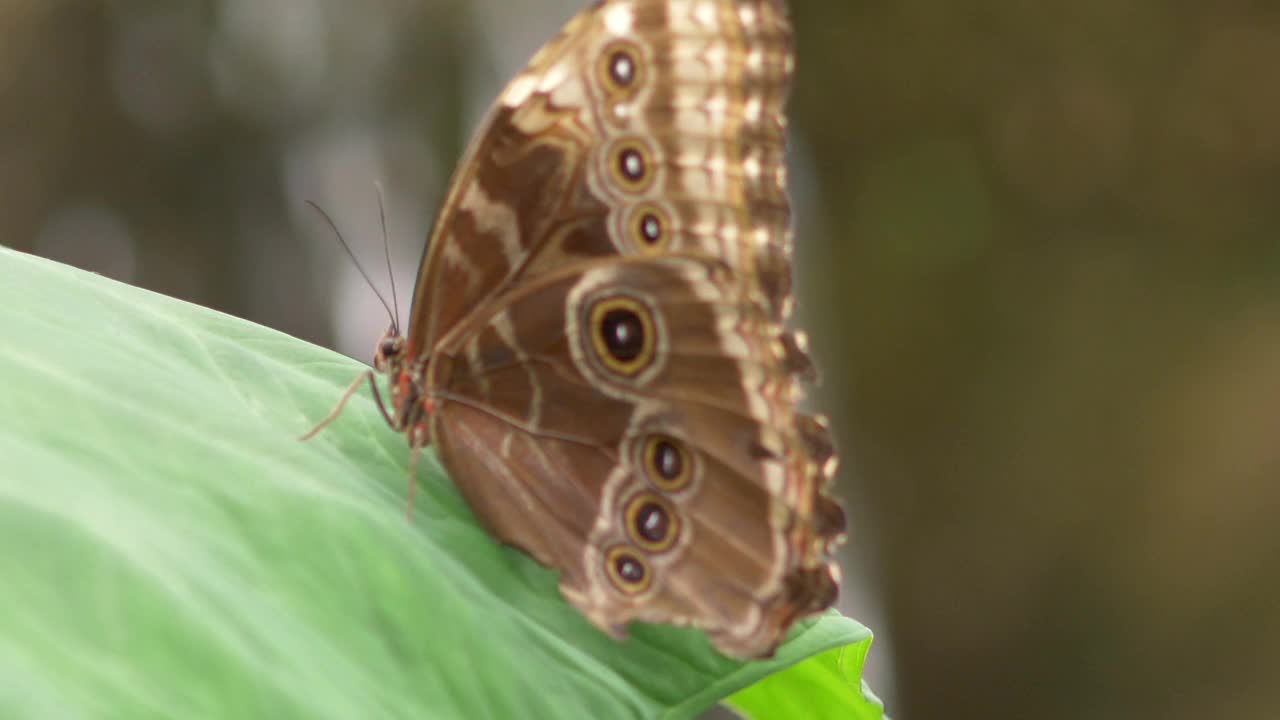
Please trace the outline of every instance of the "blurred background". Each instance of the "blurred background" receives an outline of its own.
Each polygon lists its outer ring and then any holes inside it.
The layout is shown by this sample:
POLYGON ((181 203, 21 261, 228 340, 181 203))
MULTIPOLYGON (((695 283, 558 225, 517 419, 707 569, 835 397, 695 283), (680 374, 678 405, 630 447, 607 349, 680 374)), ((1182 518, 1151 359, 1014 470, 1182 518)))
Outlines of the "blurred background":
MULTIPOLYGON (((868 676, 898 718, 1280 718, 1280 195, 1280 6, 1265 2, 1174 3, 1157 0, 792 1, 800 65, 791 104, 800 309, 827 380, 812 401, 834 417, 845 456, 840 483, 853 522, 842 608, 877 632, 868 676)), ((375 181, 384 184, 400 300, 406 304, 423 241, 452 167, 479 116, 510 75, 584 3, 567 0, 176 0, 118 3, 77 0, 0 1, 0 242, 249 319, 367 360, 387 319, 306 199, 326 207, 376 278, 382 281, 375 181)))

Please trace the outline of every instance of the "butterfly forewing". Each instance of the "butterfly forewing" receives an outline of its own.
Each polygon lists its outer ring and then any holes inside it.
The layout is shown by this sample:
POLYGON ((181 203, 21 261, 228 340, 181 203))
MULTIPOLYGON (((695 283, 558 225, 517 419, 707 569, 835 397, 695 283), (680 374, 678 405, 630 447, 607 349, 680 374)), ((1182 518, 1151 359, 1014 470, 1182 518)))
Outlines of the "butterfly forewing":
POLYGON ((600 4, 574 18, 503 91, 467 150, 431 235, 420 271, 408 335, 424 353, 481 300, 572 260, 605 255, 705 251, 747 270, 768 308, 781 319, 789 303, 789 209, 785 189, 783 105, 792 70, 791 35, 782 3, 775 0, 617 0, 600 4))

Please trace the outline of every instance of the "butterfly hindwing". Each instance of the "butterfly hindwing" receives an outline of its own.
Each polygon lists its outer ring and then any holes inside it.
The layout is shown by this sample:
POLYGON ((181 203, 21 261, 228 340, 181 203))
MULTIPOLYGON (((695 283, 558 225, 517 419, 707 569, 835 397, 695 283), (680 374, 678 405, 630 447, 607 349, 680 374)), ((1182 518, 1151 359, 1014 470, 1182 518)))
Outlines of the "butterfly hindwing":
POLYGON ((459 487, 496 536, 562 572, 561 590, 593 623, 617 633, 634 619, 702 626, 724 651, 749 657, 770 652, 793 617, 827 606, 835 593, 835 572, 826 555, 843 530, 843 514, 826 493, 829 471, 824 428, 814 425, 809 440, 788 428, 813 421, 793 411, 794 379, 774 349, 776 329, 759 306, 741 298, 741 275, 721 261, 703 256, 674 255, 590 261, 567 266, 516 289, 472 320, 457 344, 440 345, 430 382, 437 399, 432 432, 446 466, 463 478, 459 487))

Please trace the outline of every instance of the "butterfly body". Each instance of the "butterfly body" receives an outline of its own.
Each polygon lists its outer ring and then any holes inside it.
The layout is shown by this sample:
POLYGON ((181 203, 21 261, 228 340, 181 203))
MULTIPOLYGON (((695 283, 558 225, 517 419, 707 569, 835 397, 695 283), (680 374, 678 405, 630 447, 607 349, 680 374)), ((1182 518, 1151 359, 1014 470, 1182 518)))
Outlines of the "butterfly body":
POLYGON ((376 352, 375 365, 390 381, 388 421, 417 449, 433 445, 454 482, 492 535, 560 571, 562 594, 594 624, 618 636, 632 620, 696 625, 725 653, 750 658, 770 654, 793 621, 833 603, 839 571, 828 555, 843 538, 844 514, 827 492, 837 462, 824 419, 797 412, 801 381, 813 376, 803 335, 785 328, 791 310, 789 205, 785 189, 783 104, 792 69, 790 30, 781 0, 607 0, 581 13, 506 87, 467 150, 429 239, 406 332, 393 328, 376 352))

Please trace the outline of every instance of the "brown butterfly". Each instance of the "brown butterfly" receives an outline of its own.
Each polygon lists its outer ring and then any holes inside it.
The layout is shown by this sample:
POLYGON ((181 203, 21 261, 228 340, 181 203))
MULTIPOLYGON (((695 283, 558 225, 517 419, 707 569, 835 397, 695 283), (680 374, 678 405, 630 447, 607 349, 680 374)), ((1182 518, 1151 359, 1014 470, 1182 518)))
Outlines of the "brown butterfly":
POLYGON ((827 556, 844 537, 845 514, 827 492, 837 463, 825 419, 796 412, 800 381, 813 379, 804 335, 784 327, 791 312, 789 204, 785 188, 783 106, 794 64, 790 29, 783 0, 605 0, 576 16, 502 92, 463 158, 428 241, 405 334, 393 325, 376 350, 375 368, 389 377, 389 410, 370 371, 357 378, 322 428, 366 378, 390 426, 405 434, 414 453, 431 444, 468 503, 492 534, 560 572, 560 590, 593 624, 619 637, 632 620, 702 627, 721 651, 740 658, 771 655, 793 621, 833 604, 840 570, 827 556))

